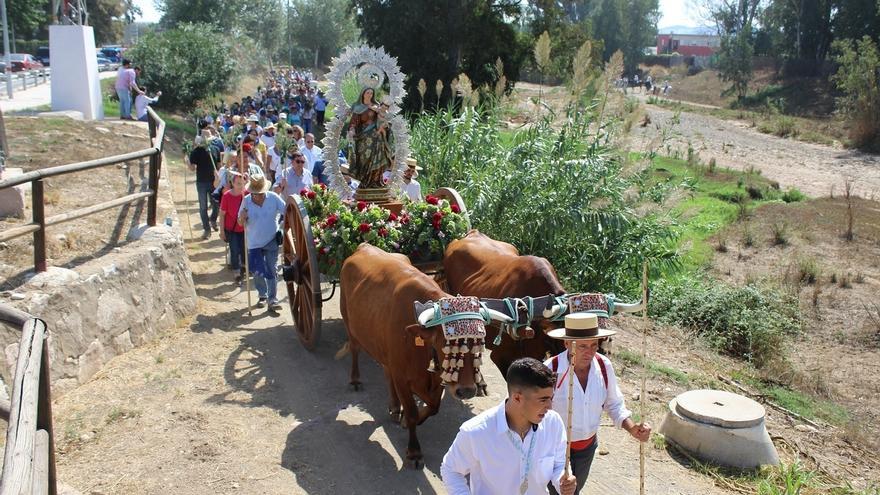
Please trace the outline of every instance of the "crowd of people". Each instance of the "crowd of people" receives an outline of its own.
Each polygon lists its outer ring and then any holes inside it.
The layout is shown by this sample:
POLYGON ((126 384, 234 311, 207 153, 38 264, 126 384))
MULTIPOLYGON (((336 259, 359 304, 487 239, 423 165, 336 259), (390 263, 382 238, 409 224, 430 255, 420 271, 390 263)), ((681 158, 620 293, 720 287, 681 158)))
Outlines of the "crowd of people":
MULTIPOLYGON (((263 84, 255 93, 229 105, 223 104, 213 112, 198 116, 199 133, 186 157, 189 167, 194 172, 203 240, 209 240, 215 231, 229 246, 228 267, 235 273, 234 280, 240 284, 244 281, 247 261, 259 296, 257 307, 280 308, 275 287, 280 227, 283 219, 285 198, 315 184, 333 185, 328 170, 324 168, 325 157, 317 135, 322 135, 328 101, 307 70, 272 70, 263 84)), ((403 176, 403 186, 397 193, 414 201, 422 201, 421 188, 416 178, 421 167, 409 158, 403 176)), ((342 150, 338 156, 341 174, 353 192, 360 186, 350 173, 346 153, 342 150)), ((385 171, 384 180, 390 180, 390 171, 385 171)))

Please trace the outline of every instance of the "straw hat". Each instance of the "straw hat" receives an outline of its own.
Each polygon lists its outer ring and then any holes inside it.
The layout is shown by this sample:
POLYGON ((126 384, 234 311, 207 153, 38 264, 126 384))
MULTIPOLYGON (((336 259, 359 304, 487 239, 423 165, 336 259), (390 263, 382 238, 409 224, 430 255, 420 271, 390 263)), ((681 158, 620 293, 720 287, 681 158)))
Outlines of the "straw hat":
POLYGON ((419 171, 423 170, 423 167, 419 166, 417 160, 411 157, 406 159, 406 163, 408 167, 415 169, 417 171, 419 171))
POLYGON ((340 172, 345 175, 349 175, 350 173, 349 167, 347 164, 343 163, 342 162, 339 166, 340 172))
POLYGON ((563 340, 587 340, 604 338, 616 334, 616 331, 599 328, 598 318, 595 314, 589 313, 574 313, 565 316, 565 327, 549 331, 547 335, 553 338, 563 340))
POLYGON ((251 114, 251 115, 247 117, 246 122, 259 122, 259 118, 255 114, 251 114))
POLYGON ((263 129, 264 131, 277 129, 276 128, 276 125, 273 123, 269 123, 268 125, 263 127, 263 129))
POLYGON ((262 175, 257 175, 250 178, 248 185, 248 189, 251 193, 255 193, 259 194, 268 192, 271 186, 268 180, 262 175))

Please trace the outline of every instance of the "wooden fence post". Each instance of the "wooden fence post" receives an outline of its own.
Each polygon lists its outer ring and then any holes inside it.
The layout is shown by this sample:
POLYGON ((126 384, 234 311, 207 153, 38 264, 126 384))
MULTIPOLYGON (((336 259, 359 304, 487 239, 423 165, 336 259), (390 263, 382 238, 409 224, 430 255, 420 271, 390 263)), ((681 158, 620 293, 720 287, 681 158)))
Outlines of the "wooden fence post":
POLYGON ((8 159, 10 155, 10 151, 8 145, 4 119, 3 114, 1 109, 0 112, 0 148, 3 152, 6 158, 8 159))
POLYGON ((34 232, 34 268, 37 273, 47 271, 46 254, 46 232, 44 204, 44 184, 42 179, 32 180, 32 212, 33 222, 39 226, 39 230, 34 232))
POLYGON ((149 187, 153 194, 149 198, 148 203, 147 222, 149 226, 156 226, 157 220, 157 210, 158 188, 160 157, 160 152, 159 150, 161 143, 156 144, 157 134, 157 129, 155 120, 151 115, 148 119, 150 137, 150 141, 152 145, 156 150, 155 154, 151 155, 149 161, 149 187))
POLYGON ((37 422, 37 428, 45 430, 48 435, 48 495, 57 495, 56 467, 54 433, 51 397, 51 387, 50 368, 48 344, 48 328, 45 329, 46 334, 43 341, 40 374, 40 383, 37 409, 38 413, 37 422))

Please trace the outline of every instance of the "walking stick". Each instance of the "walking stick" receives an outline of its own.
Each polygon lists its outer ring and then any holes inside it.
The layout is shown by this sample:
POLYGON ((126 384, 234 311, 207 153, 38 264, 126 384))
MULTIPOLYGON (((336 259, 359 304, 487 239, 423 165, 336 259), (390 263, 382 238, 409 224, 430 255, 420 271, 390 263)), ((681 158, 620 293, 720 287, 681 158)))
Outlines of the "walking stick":
POLYGON ((568 393, 567 426, 567 445, 565 461, 565 471, 566 475, 571 475, 570 461, 571 449, 573 401, 574 367, 574 363, 576 355, 575 341, 570 341, 570 356, 568 370, 568 393))
MULTIPOLYGON (((646 353, 647 329, 647 303, 648 265, 646 261, 643 263, 642 294, 643 307, 642 314, 643 325, 642 346, 642 364, 647 363, 646 353)), ((645 495, 645 469, 646 447, 645 442, 639 442, 640 450, 640 495, 645 495)), ((640 418, 643 425, 645 421, 645 401, 646 379, 646 367, 643 367, 641 380, 640 401, 640 418)))
POLYGON ((243 234, 244 240, 245 275, 248 306, 247 307, 249 316, 252 316, 251 307, 250 281, 249 264, 249 254, 247 236, 247 222, 246 220, 243 226, 244 230, 243 234))

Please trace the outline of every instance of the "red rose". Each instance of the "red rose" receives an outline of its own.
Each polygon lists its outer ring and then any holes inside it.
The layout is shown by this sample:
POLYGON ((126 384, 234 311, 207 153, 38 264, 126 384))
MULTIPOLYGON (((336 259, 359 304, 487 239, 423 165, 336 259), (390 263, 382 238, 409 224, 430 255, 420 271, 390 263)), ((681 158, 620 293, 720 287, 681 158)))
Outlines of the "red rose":
POLYGON ((388 221, 392 222, 398 220, 398 216, 393 212, 390 212, 388 219, 388 221))
POLYGON ((388 233, 387 229, 383 227, 378 230, 378 235, 382 237, 387 237, 388 233))
POLYGON ((460 207, 458 205, 454 204, 452 205, 451 206, 451 211, 454 213, 460 213, 461 211, 460 207))
POLYGON ((440 230, 441 226, 440 223, 441 222, 436 220, 432 222, 432 224, 435 230, 440 230))
POLYGON ((364 201, 358 201, 357 203, 357 207, 358 211, 364 211, 367 207, 367 203, 364 201))
POLYGON ((332 214, 327 218, 325 223, 327 227, 331 227, 335 225, 337 223, 338 219, 337 215, 333 214, 332 214))
POLYGON ((316 195, 317 194, 313 191, 309 191, 306 193, 306 197, 311 200, 311 199, 315 199, 316 195))
POLYGON ((302 196, 306 196, 308 192, 308 190, 304 188, 300 190, 299 195, 302 196))
POLYGON ((322 191, 326 191, 326 186, 324 184, 320 183, 318 185, 322 191))
POLYGON ((434 213, 433 217, 434 221, 438 221, 442 219, 444 215, 443 214, 441 211, 438 211, 434 213))
POLYGON ((439 199, 436 197, 431 195, 427 195, 425 201, 429 204, 433 205, 437 205, 439 203, 439 199))
POLYGON ((406 214, 401 217, 401 223, 405 225, 409 223, 410 219, 410 216, 406 214))
POLYGON ((359 226, 359 228, 360 232, 365 233, 369 232, 371 227, 370 226, 368 223, 361 223, 359 226))

